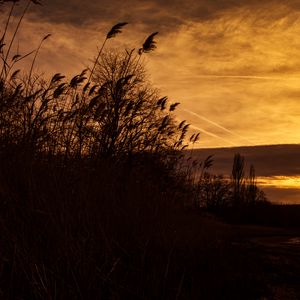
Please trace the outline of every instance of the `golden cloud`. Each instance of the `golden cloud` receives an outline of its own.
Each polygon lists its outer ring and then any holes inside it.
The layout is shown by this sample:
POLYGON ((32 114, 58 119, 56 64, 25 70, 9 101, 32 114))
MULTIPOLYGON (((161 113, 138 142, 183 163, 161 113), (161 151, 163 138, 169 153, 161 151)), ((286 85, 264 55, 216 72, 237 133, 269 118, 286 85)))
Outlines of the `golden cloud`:
POLYGON ((36 48, 39 42, 46 34, 51 33, 51 38, 45 42, 38 58, 36 71, 44 72, 50 76, 54 73, 59 72, 72 76, 89 65, 108 29, 117 21, 132 21, 121 36, 109 43, 108 47, 117 47, 138 48, 149 33, 160 30, 158 37, 158 49, 145 58, 154 85, 160 88, 161 92, 180 102, 182 109, 178 110, 179 118, 184 118, 203 131, 199 146, 213 147, 218 146, 254 144, 300 143, 300 107, 298 99, 300 95, 300 87, 298 83, 300 79, 300 10, 295 1, 269 1, 261 3, 263 1, 233 1, 225 5, 223 1, 189 1, 183 5, 181 1, 166 1, 163 5, 157 1, 142 2, 129 1, 127 7, 119 1, 83 5, 82 1, 72 0, 64 6, 61 1, 53 1, 40 8, 34 8, 24 21, 15 50, 25 53, 36 48), (101 7, 106 3, 105 9, 101 7))

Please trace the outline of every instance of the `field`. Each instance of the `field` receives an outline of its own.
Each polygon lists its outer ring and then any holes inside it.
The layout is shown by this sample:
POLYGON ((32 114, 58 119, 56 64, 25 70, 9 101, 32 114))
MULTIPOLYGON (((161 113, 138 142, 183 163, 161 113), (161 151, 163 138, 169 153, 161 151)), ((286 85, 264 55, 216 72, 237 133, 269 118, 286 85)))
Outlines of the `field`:
MULTIPOLYGON (((200 299, 299 299, 300 292, 297 283, 299 276, 299 226, 276 227, 255 225, 258 221, 242 225, 226 223, 214 215, 198 209, 185 209, 181 204, 187 194, 185 189, 174 188, 174 178, 158 173, 153 164, 128 167, 106 162, 91 166, 87 162, 62 166, 56 161, 47 162, 18 159, 16 154, 1 160, 1 233, 0 290, 2 299, 200 299)), ((275 212, 281 209, 284 213, 295 212, 295 207, 274 208, 275 212)))

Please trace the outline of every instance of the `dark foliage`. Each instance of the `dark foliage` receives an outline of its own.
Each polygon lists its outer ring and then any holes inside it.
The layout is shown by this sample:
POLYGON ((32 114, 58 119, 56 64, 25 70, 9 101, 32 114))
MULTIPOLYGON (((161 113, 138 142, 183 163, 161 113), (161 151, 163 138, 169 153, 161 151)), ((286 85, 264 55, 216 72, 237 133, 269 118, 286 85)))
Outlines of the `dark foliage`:
POLYGON ((144 156, 134 157, 134 164, 118 163, 106 159, 95 164, 92 160, 71 160, 66 164, 57 157, 45 160, 42 156, 32 160, 17 148, 1 154, 1 184, 0 203, 1 235, 0 288, 1 296, 5 299, 116 299, 198 299, 199 295, 204 299, 254 299, 263 292, 263 278, 252 275, 260 273, 259 265, 240 254, 228 241, 228 232, 225 225, 207 221, 196 214, 184 212, 181 205, 188 196, 188 191, 168 167, 160 165, 159 160, 144 156))
MULTIPOLYGON (((198 210, 190 211, 184 209, 191 198, 198 208, 204 203, 209 210, 224 212, 228 207, 233 208, 232 185, 219 176, 212 176, 207 173, 213 161, 211 156, 201 163, 195 162, 193 166, 199 166, 200 174, 195 178, 190 167, 181 165, 181 150, 198 140, 199 133, 187 138, 189 124, 176 122, 173 114, 179 102, 168 104, 168 97, 162 97, 148 84, 140 58, 133 50, 124 52, 102 51, 107 39, 113 38, 128 23, 118 23, 109 31, 91 69, 84 70, 68 81, 60 72, 47 81, 34 73, 34 64, 43 43, 49 36, 42 39, 36 50, 23 56, 11 55, 5 44, 6 30, 1 41, 1 56, 3 63, 0 80, 0 298, 7 299, 200 299, 256 299, 266 294, 265 279, 261 274, 261 265, 257 258, 233 246, 229 226, 201 217, 198 210), (14 65, 21 59, 28 57, 33 52, 34 56, 28 76, 21 78, 14 65)), ((154 32, 145 42, 140 54, 150 52, 156 48, 154 32)), ((257 203, 254 175, 252 171, 249 189, 251 203, 257 203)), ((17 28, 8 44, 12 45, 28 6, 26 6, 17 28)))

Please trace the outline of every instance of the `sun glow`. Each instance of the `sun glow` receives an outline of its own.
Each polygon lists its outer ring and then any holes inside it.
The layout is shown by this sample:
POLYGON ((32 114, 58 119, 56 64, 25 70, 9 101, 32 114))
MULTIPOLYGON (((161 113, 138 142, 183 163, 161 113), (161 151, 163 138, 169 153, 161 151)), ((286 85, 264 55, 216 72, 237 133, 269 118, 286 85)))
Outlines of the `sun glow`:
POLYGON ((289 189, 291 188, 296 189, 300 189, 300 176, 273 176, 271 177, 259 177, 258 180, 258 185, 262 186, 263 187, 275 187, 285 189, 289 189))

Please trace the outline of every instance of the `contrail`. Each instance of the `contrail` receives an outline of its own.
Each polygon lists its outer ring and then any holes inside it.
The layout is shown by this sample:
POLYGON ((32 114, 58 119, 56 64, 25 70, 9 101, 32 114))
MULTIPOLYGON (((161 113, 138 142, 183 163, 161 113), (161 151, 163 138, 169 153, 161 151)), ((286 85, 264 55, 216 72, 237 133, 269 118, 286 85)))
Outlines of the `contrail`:
POLYGON ((234 146, 238 146, 238 145, 230 141, 219 136, 215 134, 205 130, 199 127, 192 125, 189 126, 194 129, 199 130, 199 131, 204 133, 215 138, 217 138, 230 144, 234 146))
POLYGON ((254 143, 246 139, 242 136, 224 127, 219 124, 208 119, 198 114, 187 109, 182 109, 182 110, 199 118, 200 119, 205 121, 221 129, 226 132, 243 140, 252 145, 254 145, 254 143))

